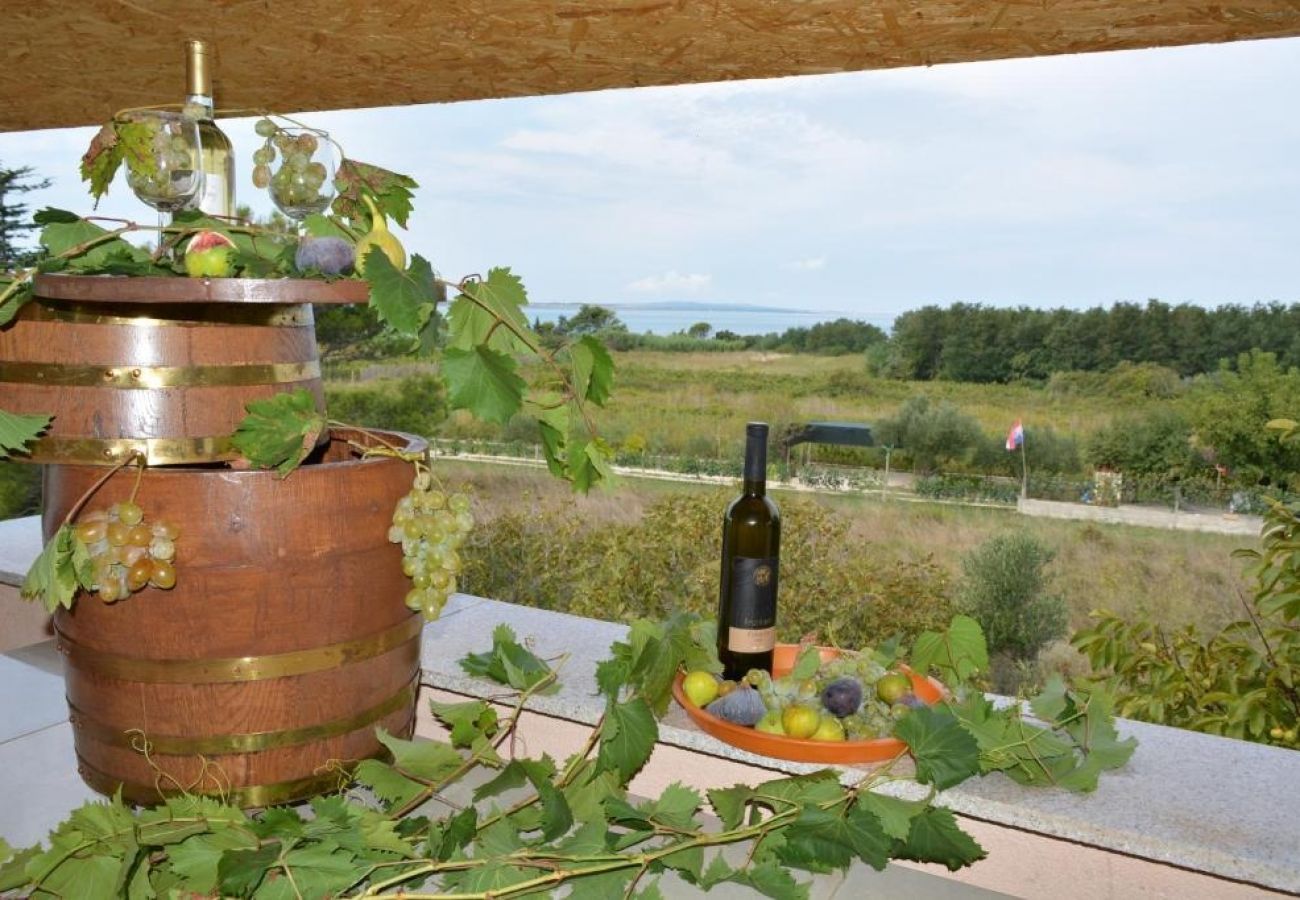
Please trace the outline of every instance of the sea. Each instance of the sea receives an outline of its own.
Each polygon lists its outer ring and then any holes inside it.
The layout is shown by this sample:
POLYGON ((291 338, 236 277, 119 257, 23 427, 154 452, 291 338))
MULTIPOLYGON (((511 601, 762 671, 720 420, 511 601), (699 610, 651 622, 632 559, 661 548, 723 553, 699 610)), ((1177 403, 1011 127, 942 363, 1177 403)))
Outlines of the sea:
MULTIPOLYGON (((713 332, 728 331, 741 335, 780 333, 792 327, 806 327, 840 318, 861 319, 879 325, 887 330, 892 320, 873 322, 871 318, 832 310, 813 310, 747 305, 720 305, 681 303, 646 304, 597 304, 613 311, 630 332, 665 335, 684 331, 699 322, 709 323, 713 332)), ((553 322, 562 316, 572 318, 583 304, 551 303, 529 303, 525 310, 530 320, 553 322)))

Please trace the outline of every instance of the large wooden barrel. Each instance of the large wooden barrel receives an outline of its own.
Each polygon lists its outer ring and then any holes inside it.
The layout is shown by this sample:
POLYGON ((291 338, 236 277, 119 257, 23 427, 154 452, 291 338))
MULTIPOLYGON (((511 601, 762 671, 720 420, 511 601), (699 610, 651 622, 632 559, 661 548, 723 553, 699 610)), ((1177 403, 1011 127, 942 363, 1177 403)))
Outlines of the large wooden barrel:
MULTIPOLYGON (((80 773, 92 788, 147 804, 177 790, 228 795, 243 806, 264 806, 334 790, 347 764, 383 753, 375 727, 408 737, 413 728, 422 620, 402 603, 410 581, 400 572, 401 548, 386 541, 393 508, 412 483, 412 467, 391 457, 360 459, 346 439, 367 443, 372 437, 335 431, 319 462, 303 466, 281 481, 274 472, 172 467, 146 470, 136 498, 150 523, 161 518, 178 526, 175 588, 169 591, 148 588, 112 605, 82 593, 71 610, 55 614, 58 648, 65 657, 66 684, 80 773)), ((105 470, 90 466, 46 466, 44 529, 50 536, 74 503, 105 470)), ((137 475, 133 466, 113 474, 84 508, 101 509, 128 497, 137 475)), ((406 435, 387 434, 395 445, 420 450, 424 442, 406 435)))
POLYGON ((49 431, 31 447, 30 461, 44 463, 112 464, 139 450, 152 465, 202 463, 236 458, 229 439, 250 401, 303 387, 312 392, 322 410, 324 404, 311 304, 366 302, 368 285, 358 281, 157 278, 39 275, 34 284, 35 297, 0 334, 0 394, 7 412, 55 415, 49 431))

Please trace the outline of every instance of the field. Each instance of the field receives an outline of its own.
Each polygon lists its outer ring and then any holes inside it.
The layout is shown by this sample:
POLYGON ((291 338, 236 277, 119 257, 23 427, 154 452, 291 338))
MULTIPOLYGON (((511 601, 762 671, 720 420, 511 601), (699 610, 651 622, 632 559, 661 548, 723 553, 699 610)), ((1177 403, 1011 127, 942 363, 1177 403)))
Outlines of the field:
MULTIPOLYGON (((777 427, 788 423, 832 420, 870 424, 894 413, 905 400, 918 394, 951 402, 991 433, 1003 433, 1018 418, 1030 426, 1047 427, 1081 438, 1110 421, 1118 409, 1112 398, 1059 394, 1045 387, 1027 384, 989 385, 943 382, 908 382, 869 377, 859 354, 837 357, 750 351, 727 353, 678 353, 633 351, 616 353, 615 393, 601 419, 602 431, 614 446, 646 448, 651 452, 711 457, 739 457, 745 421, 765 420, 777 427)), ((454 413, 440 432, 453 437, 527 439, 531 432, 523 422, 499 430, 454 413)), ((1134 403, 1125 402, 1123 412, 1135 411, 1134 403)))
MULTIPOLYGON (((1051 591, 1062 596, 1069 607, 1071 628, 1086 626, 1090 610, 1104 607, 1122 615, 1148 615, 1171 626, 1193 623, 1212 629, 1240 615, 1237 591, 1247 591, 1238 560, 1229 558, 1233 548, 1257 545, 1257 541, 1227 536, 1026 518, 1010 510, 877 500, 866 496, 817 496, 817 502, 850 521, 845 543, 883 564, 931 562, 947 573, 950 590, 961 574, 961 557, 994 535, 1024 528, 1056 551, 1049 569, 1051 591)), ((566 511, 587 530, 633 526, 656 500, 675 493, 707 491, 716 500, 719 522, 722 504, 733 489, 640 479, 621 479, 615 488, 587 496, 568 497, 567 488, 536 469, 447 462, 439 465, 442 478, 471 486, 477 498, 479 516, 489 531, 493 519, 504 513, 544 507, 554 517, 556 508, 566 511)), ((556 559, 553 564, 581 569, 593 561, 556 559)), ((800 541, 800 535, 786 530, 785 541, 800 541)))

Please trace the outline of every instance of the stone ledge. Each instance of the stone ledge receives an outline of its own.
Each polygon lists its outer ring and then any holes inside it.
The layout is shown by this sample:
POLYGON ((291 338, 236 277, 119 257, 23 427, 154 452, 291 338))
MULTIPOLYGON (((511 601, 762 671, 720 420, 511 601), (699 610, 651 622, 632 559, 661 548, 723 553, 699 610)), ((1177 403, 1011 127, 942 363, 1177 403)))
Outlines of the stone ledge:
MULTIPOLYGON (((1083 795, 1059 790, 1023 787, 999 774, 971 780, 943 793, 941 801, 953 811, 973 819, 1193 871, 1291 893, 1300 893, 1300 823, 1284 798, 1300 780, 1300 752, 1121 719, 1121 734, 1139 738, 1139 748, 1126 768, 1105 775, 1097 792, 1083 795)), ((492 628, 505 623, 541 657, 563 658, 559 691, 531 699, 530 710, 569 721, 592 725, 604 709, 594 683, 595 666, 627 631, 623 625, 457 594, 443 619, 425 630, 423 653, 424 684, 467 696, 499 696, 501 686, 466 675, 456 663, 464 654, 490 648, 492 628)), ((776 772, 803 773, 822 767, 757 756, 737 749, 700 732, 675 705, 660 725, 660 742, 706 755, 762 767, 776 772)), ((895 789, 900 794, 920 795, 919 785, 901 782, 895 789)), ((853 769, 846 769, 844 781, 857 780, 853 769)))

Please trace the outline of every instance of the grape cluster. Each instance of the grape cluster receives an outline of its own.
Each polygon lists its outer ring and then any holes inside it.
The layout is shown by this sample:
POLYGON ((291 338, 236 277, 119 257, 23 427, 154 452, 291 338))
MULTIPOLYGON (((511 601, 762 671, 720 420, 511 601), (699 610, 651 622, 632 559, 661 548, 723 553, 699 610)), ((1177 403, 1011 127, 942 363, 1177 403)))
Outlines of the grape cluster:
POLYGON ((142 508, 131 500, 80 516, 73 533, 88 548, 93 569, 93 585, 91 589, 104 603, 112 603, 125 598, 149 585, 162 589, 171 589, 177 581, 174 564, 178 529, 172 524, 162 521, 146 524, 142 508))
POLYGON ((198 148, 186 137, 179 122, 159 122, 145 119, 141 121, 150 131, 149 152, 132 157, 127 168, 127 180, 131 188, 138 193, 164 201, 182 199, 193 192, 198 148))
POLYGON ((266 139, 264 144, 253 153, 253 184, 260 189, 269 187, 272 198, 281 210, 298 218, 324 210, 332 200, 333 192, 324 186, 331 173, 325 163, 313 158, 321 146, 321 138, 313 131, 304 129, 291 132, 281 128, 269 119, 260 119, 255 126, 256 133, 266 139), (277 158, 277 150, 283 161, 273 175, 271 167, 277 158))
POLYGON ((432 621, 438 617, 448 598, 457 589, 456 578, 463 566, 458 551, 474 524, 469 498, 461 492, 447 494, 433 485, 431 476, 426 470, 417 474, 411 491, 397 503, 388 537, 391 542, 401 544, 403 554, 402 572, 412 579, 413 586, 406 596, 405 603, 411 609, 421 611, 427 621, 432 621))

